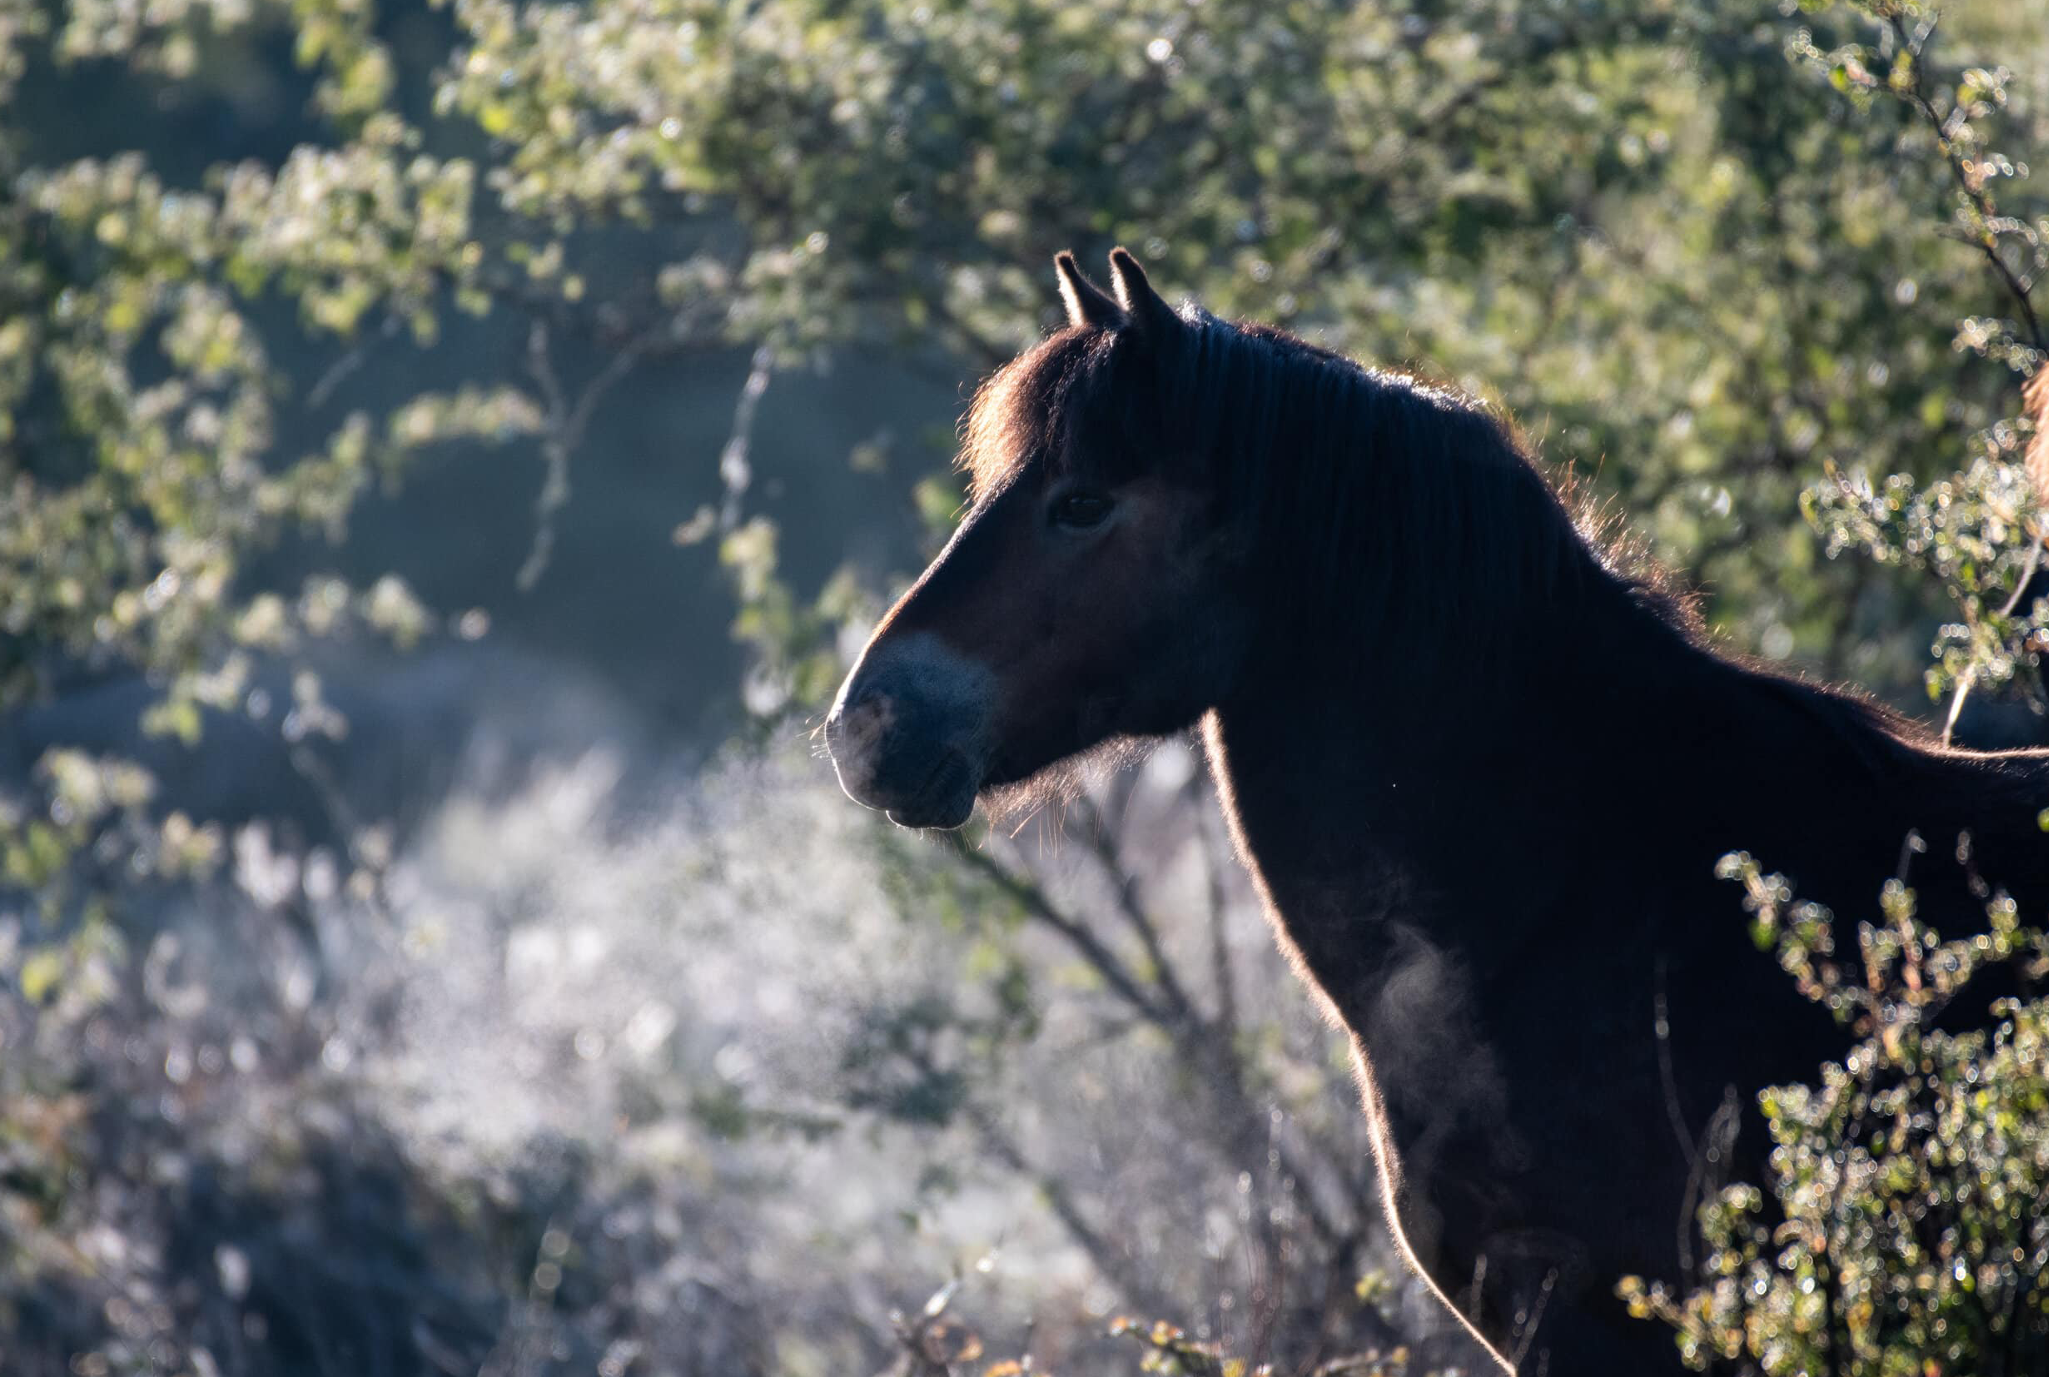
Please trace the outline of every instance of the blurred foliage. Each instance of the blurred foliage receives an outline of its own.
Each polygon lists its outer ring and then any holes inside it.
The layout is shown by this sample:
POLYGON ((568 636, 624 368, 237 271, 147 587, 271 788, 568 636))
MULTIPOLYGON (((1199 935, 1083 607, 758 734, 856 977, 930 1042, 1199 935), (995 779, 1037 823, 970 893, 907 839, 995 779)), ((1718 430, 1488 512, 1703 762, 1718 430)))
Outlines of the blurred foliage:
MULTIPOLYGON (((675 525, 677 544, 712 543, 754 662, 738 694, 768 740, 822 703, 892 570, 848 569, 808 589, 782 576, 778 527, 751 504, 753 420, 771 376, 878 350, 950 379, 972 378, 1056 321, 1050 254, 1131 244, 1161 283, 1364 357, 1409 362, 1494 398, 1704 587, 1709 617, 1738 646, 1903 692, 1936 623, 1932 695, 2040 698, 2042 409, 2020 395, 2046 348, 2031 295, 2049 232, 2025 155, 2049 143, 2049 33, 2026 5, 1977 5, 1944 22, 1919 3, 1506 0, 1355 4, 1032 0, 444 0, 440 3, 0 0, 0 719, 127 674, 150 684, 146 730, 204 757, 228 723, 273 732, 331 806, 315 744, 350 733, 319 672, 320 647, 483 635, 480 615, 426 607, 398 573, 270 586, 263 557, 283 546, 340 553, 358 509, 433 447, 523 446, 543 467, 522 590, 542 580, 592 420, 628 372, 752 357, 718 473, 723 496, 675 525), (279 147, 181 148, 143 127, 82 158, 65 138, 75 106, 113 89, 221 95, 256 72, 305 105, 279 147), (391 398, 358 385, 371 358, 428 359, 457 322, 488 332, 457 386, 391 398)), ((179 811, 135 760, 61 745, 0 790, 0 1360, 85 1375, 153 1371, 836 1371, 879 1348, 819 1338, 873 1305, 815 1277, 815 1315, 732 1269, 675 1267, 693 1230, 744 1259, 762 1218, 736 1222, 616 1143, 532 1144, 523 1167, 430 1171, 350 1075, 389 1034, 391 988, 344 974, 355 942, 437 953, 448 923, 394 907, 392 828, 339 808, 332 850, 179 811), (208 911, 212 964, 164 914, 179 903, 208 911)), ((999 837, 968 851, 872 841, 868 862, 945 977, 875 987, 832 1044, 832 1094, 768 1104, 732 1069, 624 1076, 621 1117, 638 1132, 670 1119, 759 1154, 864 1128, 880 1142, 935 1144, 1021 1180, 1120 1306, 1180 1320, 1127 1327, 1154 1371, 1236 1373, 1287 1360, 1332 1373, 1409 1370, 1397 1297, 1384 1286, 1342 1060, 1320 1025, 1275 1017, 1279 976, 1214 835, 1165 828, 1200 788, 1160 781, 1114 789, 1024 839, 1073 850, 1075 868, 999 837), (1146 1205, 1101 1184, 1100 1147, 1034 1128, 1017 1092, 1108 1047, 1142 1073, 1076 1075, 1103 1124, 1143 1116, 1174 1133, 1130 1150, 1146 1205), (1207 1212, 1202 1257, 1151 1247, 1178 1205, 1207 1212)), ((1835 971, 1819 918, 1777 897, 1753 910, 1811 993, 1839 1002, 1863 1042, 1819 1090, 1774 1092, 1784 1178, 1768 1184, 1798 1236, 1758 1241, 1755 1185, 1703 1216, 1722 1276, 1702 1294, 1636 1293, 1699 1355, 1892 1374, 2030 1342, 2039 1286, 2040 1237, 2003 1205, 2040 1186, 2009 1150, 2040 1129, 2041 1005, 1974 1039, 1923 1027, 1945 966, 2009 956, 1928 938, 1897 891, 1867 944, 1885 1001, 1835 971), (1913 1268, 1882 1274, 1871 1259, 1913 1241, 1913 1268)), ((1030 1368, 1031 1346, 984 1354, 953 1293, 892 1333, 909 1371, 1030 1368)), ((961 494, 938 453, 901 478, 905 511, 942 536, 961 494)), ((509 897, 493 977, 562 891, 509 897)), ((947 1199, 971 1172, 934 1148, 917 1200, 947 1199)), ((651 998, 632 1014, 649 1047, 669 1047, 674 1023, 651 998)), ((1994 940, 2027 951, 2035 933, 1995 911, 1994 940)), ((738 867, 725 856, 685 880, 708 894, 738 867)), ((510 872, 565 845, 544 832, 502 867, 510 872)))

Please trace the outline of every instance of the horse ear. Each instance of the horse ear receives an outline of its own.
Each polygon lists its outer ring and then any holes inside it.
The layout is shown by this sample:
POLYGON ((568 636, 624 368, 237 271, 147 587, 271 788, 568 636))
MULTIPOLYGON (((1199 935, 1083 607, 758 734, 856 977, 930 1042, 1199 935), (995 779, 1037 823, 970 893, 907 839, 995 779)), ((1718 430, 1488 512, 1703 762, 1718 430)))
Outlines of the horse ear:
POLYGON ((1079 327, 1089 326, 1113 329, 1124 323, 1125 317, 1117 302, 1092 283, 1082 274, 1072 253, 1063 251, 1057 254, 1054 261, 1059 278, 1061 295, 1066 307, 1070 326, 1079 327))
POLYGON ((1163 334, 1179 327, 1183 323, 1174 309, 1154 291, 1137 259, 1122 246, 1111 250, 1110 264, 1113 283, 1119 303, 1131 320, 1147 333, 1163 334))

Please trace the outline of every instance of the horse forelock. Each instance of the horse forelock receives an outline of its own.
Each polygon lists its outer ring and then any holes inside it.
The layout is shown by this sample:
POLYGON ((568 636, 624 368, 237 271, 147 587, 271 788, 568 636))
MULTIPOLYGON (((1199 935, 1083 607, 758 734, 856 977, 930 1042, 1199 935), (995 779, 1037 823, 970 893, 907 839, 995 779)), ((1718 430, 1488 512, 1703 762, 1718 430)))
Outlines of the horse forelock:
POLYGON ((1115 338, 1110 330, 1088 326, 1062 329, 996 370, 977 390, 961 426, 961 442, 955 466, 968 477, 968 500, 974 504, 1004 487, 1034 460, 1059 465, 1069 457, 1064 431, 1068 418, 1068 399, 1078 377, 1105 357, 1115 338))

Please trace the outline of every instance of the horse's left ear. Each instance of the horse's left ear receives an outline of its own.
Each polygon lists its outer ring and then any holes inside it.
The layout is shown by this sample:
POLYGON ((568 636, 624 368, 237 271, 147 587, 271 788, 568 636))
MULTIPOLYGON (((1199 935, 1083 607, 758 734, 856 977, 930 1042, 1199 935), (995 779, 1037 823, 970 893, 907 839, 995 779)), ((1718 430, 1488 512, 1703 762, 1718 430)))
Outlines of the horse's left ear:
POLYGON ((1154 291, 1137 259, 1126 248, 1118 247, 1110 252, 1110 266, 1113 284, 1119 303, 1132 322, 1147 334, 1164 334, 1179 327, 1183 323, 1172 307, 1154 291))
POLYGON ((1071 251, 1063 251, 1055 255, 1055 264, 1070 326, 1114 329, 1123 324, 1125 317, 1117 302, 1103 292, 1082 274, 1071 251))

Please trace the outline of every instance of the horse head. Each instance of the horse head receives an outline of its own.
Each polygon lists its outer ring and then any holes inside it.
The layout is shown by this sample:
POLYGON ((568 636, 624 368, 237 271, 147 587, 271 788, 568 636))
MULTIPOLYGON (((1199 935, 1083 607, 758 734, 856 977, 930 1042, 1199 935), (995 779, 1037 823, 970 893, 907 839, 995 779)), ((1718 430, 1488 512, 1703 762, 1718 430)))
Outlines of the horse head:
POLYGON ((843 787, 852 798, 908 826, 952 828, 965 822, 983 791, 1019 784, 1106 742, 1164 735, 1189 727, 1226 689, 1242 656, 1247 618, 1234 593, 1231 527, 1196 438, 1172 411, 1162 379, 1195 345, 1201 322, 1179 314, 1152 289, 1136 259, 1121 249, 1111 254, 1114 298, 1085 279, 1068 253, 1055 260, 1069 324, 992 376, 976 395, 966 426, 962 464, 971 477, 971 506, 946 547, 881 621, 847 678, 827 719, 826 738, 843 787))

